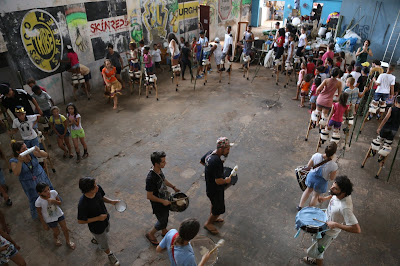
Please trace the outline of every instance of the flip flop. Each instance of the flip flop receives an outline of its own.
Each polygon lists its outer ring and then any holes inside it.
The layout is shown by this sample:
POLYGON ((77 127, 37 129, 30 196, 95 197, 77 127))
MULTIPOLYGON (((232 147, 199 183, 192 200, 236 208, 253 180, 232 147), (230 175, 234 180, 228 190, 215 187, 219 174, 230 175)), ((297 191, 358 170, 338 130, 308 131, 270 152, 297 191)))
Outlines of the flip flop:
POLYGON ((73 250, 75 250, 76 247, 75 242, 74 244, 71 240, 70 242, 66 244, 73 250))
POLYGON ((312 265, 316 265, 317 263, 316 264, 316 259, 308 257, 303 257, 303 262, 305 262, 307 264, 312 265))
POLYGON ((58 239, 56 239, 55 244, 57 246, 61 246, 62 244, 62 242, 58 239))
POLYGON ((151 239, 149 234, 147 232, 145 236, 146 236, 146 237, 152 245, 157 246, 159 245, 159 242, 155 239, 151 239))
POLYGON ((219 234, 218 230, 216 229, 210 229, 205 226, 203 228, 207 230, 207 231, 213 235, 215 235, 219 234))

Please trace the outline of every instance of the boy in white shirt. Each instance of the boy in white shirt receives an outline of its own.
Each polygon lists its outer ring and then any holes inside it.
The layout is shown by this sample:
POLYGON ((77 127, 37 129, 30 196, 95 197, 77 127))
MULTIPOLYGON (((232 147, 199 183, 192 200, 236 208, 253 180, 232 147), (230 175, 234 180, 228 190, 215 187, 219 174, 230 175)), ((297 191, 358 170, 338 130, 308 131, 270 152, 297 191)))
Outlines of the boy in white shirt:
POLYGON ((65 219, 64 214, 60 207, 61 201, 56 190, 50 190, 49 185, 41 182, 36 185, 36 190, 39 195, 35 203, 40 220, 43 226, 46 231, 50 228, 53 230, 53 234, 56 246, 61 246, 62 244, 58 237, 60 233, 58 228, 58 224, 60 224, 62 230, 66 240, 66 244, 73 250, 75 249, 75 244, 69 240, 69 234, 65 219))
POLYGON ((39 148, 39 142, 38 140, 36 131, 34 129, 34 125, 37 121, 37 117, 40 117, 40 115, 26 115, 26 112, 23 106, 16 106, 15 111, 15 115, 18 117, 13 120, 12 130, 10 130, 10 134, 14 134, 18 132, 18 129, 24 142, 28 148, 30 148, 34 146, 38 146, 39 148))
MULTIPOLYGON (((377 86, 377 88, 374 95, 374 100, 376 101, 385 102, 390 98, 392 98, 394 94, 395 76, 391 74, 394 71, 395 65, 390 65, 386 73, 380 74, 378 78, 375 82, 377 86)), ((379 119, 381 114, 377 114, 377 119, 379 119)))
POLYGON ((158 44, 154 44, 153 47, 154 50, 152 51, 151 56, 152 57, 153 61, 155 64, 155 71, 158 69, 156 68, 161 69, 161 52, 158 46, 158 44))

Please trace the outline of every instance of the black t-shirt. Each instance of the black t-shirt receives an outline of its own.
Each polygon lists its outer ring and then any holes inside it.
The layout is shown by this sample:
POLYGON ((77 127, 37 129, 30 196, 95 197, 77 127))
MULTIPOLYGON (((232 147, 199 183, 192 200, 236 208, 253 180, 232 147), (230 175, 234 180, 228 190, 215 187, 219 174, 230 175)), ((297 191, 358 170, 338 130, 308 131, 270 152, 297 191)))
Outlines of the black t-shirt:
POLYGON ((205 172, 206 188, 206 192, 209 194, 213 194, 217 192, 219 190, 224 190, 224 185, 218 185, 215 181, 215 179, 222 178, 224 178, 223 162, 222 161, 218 155, 214 154, 213 155, 213 151, 209 151, 201 158, 201 162, 205 163, 205 172))
POLYGON ((88 198, 84 195, 82 195, 79 201, 78 208, 78 217, 77 215, 78 220, 86 221, 90 218, 96 217, 102 214, 107 214, 108 216, 104 221, 99 221, 88 223, 89 230, 95 234, 99 234, 103 233, 109 224, 109 217, 105 204, 103 200, 105 193, 100 185, 96 185, 98 186, 98 191, 94 198, 88 198))
POLYGON ((182 59, 184 62, 188 62, 190 59, 189 60, 190 49, 186 47, 183 47, 181 51, 182 55, 182 59))
MULTIPOLYGON (((153 195, 159 198, 168 200, 167 199, 169 198, 169 194, 166 186, 164 181, 165 177, 162 171, 161 171, 159 176, 155 171, 151 170, 150 170, 147 176, 146 181, 146 191, 154 193, 153 194, 153 195)), ((154 213, 158 210, 165 207, 169 208, 169 206, 164 206, 162 203, 150 201, 153 209, 153 213, 154 213)))
POLYGON ((359 87, 359 91, 361 94, 364 90, 365 85, 366 87, 366 81, 367 83, 368 76, 360 76, 357 81, 356 83, 359 83, 358 89, 359 87))
POLYGON ((388 120, 383 127, 383 129, 389 129, 395 131, 396 131, 399 129, 400 125, 400 108, 399 108, 395 106, 391 107, 391 115, 388 120))
POLYGON ((119 60, 121 56, 120 55, 118 52, 114 51, 114 53, 112 55, 109 53, 108 52, 106 58, 111 60, 112 65, 115 67, 121 67, 120 60, 119 60))
POLYGON ((5 97, 2 101, 2 103, 5 108, 10 109, 10 110, 14 115, 16 106, 23 106, 26 112, 26 115, 32 115, 34 114, 33 110, 29 101, 32 101, 33 99, 25 90, 21 89, 13 89, 14 93, 14 97, 9 97, 11 98, 5 97))

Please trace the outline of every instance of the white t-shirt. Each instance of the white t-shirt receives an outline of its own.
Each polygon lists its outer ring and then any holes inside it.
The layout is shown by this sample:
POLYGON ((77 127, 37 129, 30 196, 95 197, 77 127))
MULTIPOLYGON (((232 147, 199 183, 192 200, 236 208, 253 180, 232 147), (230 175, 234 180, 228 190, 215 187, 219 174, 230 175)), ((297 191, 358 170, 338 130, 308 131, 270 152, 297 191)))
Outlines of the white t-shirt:
POLYGON ((155 63, 156 62, 161 62, 161 53, 160 49, 156 49, 158 50, 153 50, 151 55, 155 63))
MULTIPOLYGON (((71 125, 71 129, 74 130, 80 130, 82 128, 81 123, 81 118, 79 121, 79 125, 77 126, 74 124, 71 125)), ((67 114, 67 118, 70 119, 70 117, 73 117, 73 115, 67 114)), ((76 119, 81 117, 80 114, 77 114, 75 117, 76 119)))
POLYGON ((201 38, 201 37, 199 38, 197 43, 200 44, 203 48, 208 45, 208 39, 207 37, 201 38))
POLYGON ((377 88, 375 92, 377 93, 390 94, 390 87, 391 85, 395 85, 395 76, 391 74, 383 73, 384 74, 380 74, 376 82, 380 84, 377 88))
POLYGON ((325 73, 321 73, 319 74, 321 78, 321 82, 325 80, 326 78, 327 80, 327 74, 325 73))
POLYGON ((179 55, 180 52, 178 44, 174 41, 174 45, 171 39, 171 43, 170 41, 169 46, 170 52, 172 56, 176 56, 179 55), (172 54, 173 52, 173 47, 174 49, 174 54, 172 54))
MULTIPOLYGON (((47 200, 42 198, 39 196, 35 202, 35 207, 40 207, 45 222, 48 223, 57 221, 59 217, 60 217, 64 214, 60 207, 57 205, 53 204, 49 204, 47 200)), ((50 190, 50 199, 56 199, 56 198, 58 194, 56 190, 50 190)))
MULTIPOLYGON (((276 32, 275 37, 275 41, 277 40, 278 39, 279 29, 277 29, 276 32)), ((274 47, 277 47, 277 43, 276 42, 274 42, 274 47)))
MULTIPOLYGON (((331 221, 347 225, 354 225, 359 223, 353 212, 353 206, 351 196, 348 196, 340 200, 335 196, 333 196, 330 201, 327 210, 327 215, 328 221, 331 221)), ((338 228, 334 228, 327 231, 325 233, 333 238, 336 238, 341 231, 342 230, 338 228)))
POLYGON ((219 43, 214 44, 218 47, 214 50, 214 56, 216 59, 216 61, 218 57, 220 59, 222 55, 222 47, 220 43, 219 43))
POLYGON ((306 34, 301 34, 299 38, 298 47, 304 47, 306 43, 305 39, 307 38, 306 34))
POLYGON ((288 47, 289 41, 290 32, 289 31, 285 33, 285 40, 284 47, 288 47))
POLYGON ((37 136, 37 134, 33 127, 34 122, 37 120, 37 116, 35 115, 27 115, 26 117, 26 121, 22 121, 21 123, 18 118, 14 118, 12 127, 14 128, 18 128, 20 133, 23 140, 31 140, 36 138, 37 136))
POLYGON ((232 45, 233 45, 233 39, 231 35, 226 33, 225 36, 224 42, 223 53, 227 54, 229 50, 229 46, 232 45))
POLYGON ((350 74, 355 80, 356 83, 358 79, 361 75, 361 73, 360 72, 352 71, 350 74))
MULTIPOLYGON (((322 176, 325 180, 329 180, 329 177, 330 173, 335 171, 338 169, 338 165, 332 160, 326 163, 321 166, 314 169, 310 170, 310 172, 316 171, 320 168, 322 168, 322 176)), ((316 153, 312 156, 313 164, 314 166, 318 164, 324 160, 323 156, 324 155, 320 153, 316 153)))

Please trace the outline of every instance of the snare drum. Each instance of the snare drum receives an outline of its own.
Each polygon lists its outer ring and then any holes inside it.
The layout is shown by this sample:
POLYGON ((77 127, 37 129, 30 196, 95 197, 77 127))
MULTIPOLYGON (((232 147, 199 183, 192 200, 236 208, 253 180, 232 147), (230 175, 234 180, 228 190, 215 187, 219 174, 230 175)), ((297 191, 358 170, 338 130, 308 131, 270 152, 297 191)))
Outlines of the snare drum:
MULTIPOLYGON (((215 247, 215 243, 212 239, 202 235, 197 235, 195 238, 190 241, 190 243, 193 249, 197 265, 198 264, 199 264, 201 260, 202 256, 211 250, 215 247)), ((209 260, 207 261, 205 265, 209 266, 213 265, 217 262, 218 258, 218 247, 210 256, 209 260)))
POLYGON ((187 208, 189 205, 189 199, 187 195, 185 193, 181 192, 177 192, 177 193, 171 195, 170 199, 171 203, 169 206, 170 206, 170 210, 176 212, 182 212, 187 209, 187 208))
POLYGON ((305 183, 307 175, 308 175, 309 171, 310 170, 306 170, 307 168, 307 166, 300 166, 295 169, 295 171, 296 177, 300 187, 302 191, 305 191, 307 187, 305 183))
POLYGON ((295 226, 297 230, 301 229, 311 234, 316 234, 323 231, 326 231, 328 228, 326 224, 318 221, 312 220, 315 219, 325 222, 327 221, 327 216, 325 212, 318 208, 312 207, 304 207, 297 213, 296 217, 295 226))

